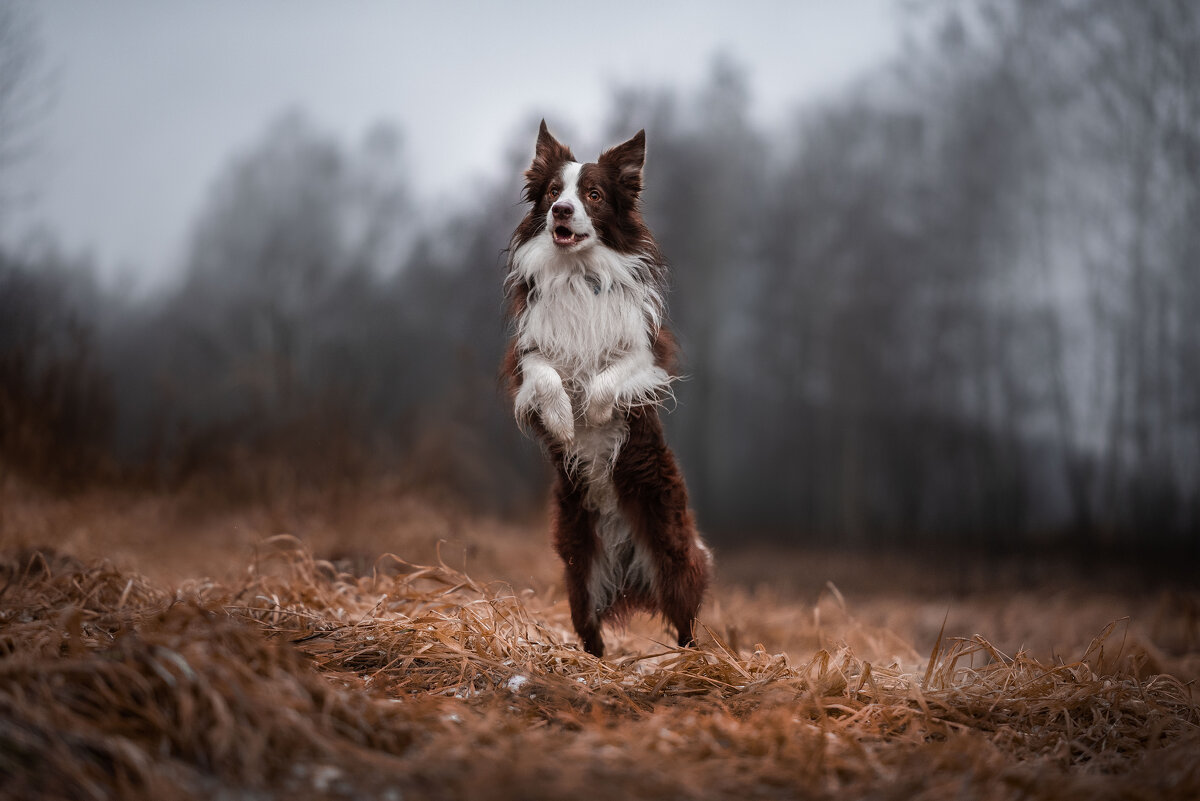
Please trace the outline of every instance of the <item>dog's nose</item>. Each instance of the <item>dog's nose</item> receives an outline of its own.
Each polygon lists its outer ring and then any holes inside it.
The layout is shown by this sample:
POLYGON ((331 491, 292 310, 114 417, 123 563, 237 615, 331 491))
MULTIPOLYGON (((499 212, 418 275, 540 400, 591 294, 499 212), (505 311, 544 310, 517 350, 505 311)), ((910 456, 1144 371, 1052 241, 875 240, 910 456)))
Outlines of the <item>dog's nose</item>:
POLYGON ((569 219, 573 214, 573 205, 567 202, 560 202, 555 203, 552 207, 552 211, 553 215, 556 219, 563 220, 569 219))

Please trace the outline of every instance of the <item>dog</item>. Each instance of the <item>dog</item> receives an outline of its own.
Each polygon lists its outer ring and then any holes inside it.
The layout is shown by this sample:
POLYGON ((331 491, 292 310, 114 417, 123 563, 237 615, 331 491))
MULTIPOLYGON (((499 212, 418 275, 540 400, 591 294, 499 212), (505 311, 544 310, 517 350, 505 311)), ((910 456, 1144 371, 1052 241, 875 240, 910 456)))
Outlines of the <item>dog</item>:
POLYGON ((531 206, 512 236, 507 253, 506 299, 512 332, 502 368, 518 423, 541 441, 556 471, 551 522, 554 546, 564 565, 572 623, 586 651, 600 658, 605 650, 600 628, 607 622, 622 622, 636 609, 659 614, 675 628, 680 647, 695 646, 693 626, 712 573, 712 554, 697 532, 682 474, 665 440, 658 407, 670 396, 677 346, 665 322, 666 263, 640 212, 645 146, 645 130, 603 152, 595 163, 581 163, 550 132, 542 120, 531 165, 525 173, 524 201, 531 206))

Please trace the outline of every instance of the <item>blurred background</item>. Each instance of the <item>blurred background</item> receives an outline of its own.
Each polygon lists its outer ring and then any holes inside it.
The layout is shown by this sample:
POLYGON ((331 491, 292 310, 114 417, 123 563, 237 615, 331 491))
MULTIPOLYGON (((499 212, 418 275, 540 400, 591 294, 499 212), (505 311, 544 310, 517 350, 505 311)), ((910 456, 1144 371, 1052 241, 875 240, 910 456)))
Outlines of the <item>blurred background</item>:
POLYGON ((492 515, 519 516, 544 508, 548 474, 538 449, 520 435, 499 387, 504 247, 523 210, 518 198, 540 117, 585 160, 644 127, 649 138, 645 213, 674 269, 669 311, 683 347, 685 380, 666 420, 704 530, 714 542, 1138 558, 1191 571, 1200 554, 1200 6, 1190 0, 981 0, 977 2, 614 2, 590 8, 549 4, 23 2, 0 1, 0 481, 66 494, 106 485, 161 493, 202 482, 233 503, 300 487, 353 487, 381 476, 492 515))

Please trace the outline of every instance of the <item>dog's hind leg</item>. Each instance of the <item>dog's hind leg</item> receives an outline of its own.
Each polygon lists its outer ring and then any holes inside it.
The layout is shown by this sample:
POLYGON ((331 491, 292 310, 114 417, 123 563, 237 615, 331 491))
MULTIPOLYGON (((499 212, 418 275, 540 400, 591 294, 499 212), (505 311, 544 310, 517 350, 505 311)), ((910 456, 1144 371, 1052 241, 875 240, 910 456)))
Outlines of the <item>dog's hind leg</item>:
POLYGON ((696 643, 693 627, 699 612, 708 579, 707 564, 693 559, 674 572, 672 586, 663 588, 661 602, 664 616, 676 630, 678 646, 683 647, 694 647, 696 643))
POLYGON ((554 490, 555 502, 552 527, 555 548, 564 564, 565 580, 573 625, 585 649, 597 657, 603 656, 604 646, 601 634, 600 616, 595 609, 588 587, 588 577, 596 548, 595 533, 595 513, 584 506, 582 490, 561 469, 554 490))
POLYGON ((694 646, 693 623, 698 613, 709 581, 711 557, 696 530, 682 474, 665 442, 657 410, 652 407, 634 407, 628 412, 629 435, 613 471, 613 480, 618 492, 620 506, 636 538, 655 563, 654 597, 657 610, 676 629, 680 646, 694 646))

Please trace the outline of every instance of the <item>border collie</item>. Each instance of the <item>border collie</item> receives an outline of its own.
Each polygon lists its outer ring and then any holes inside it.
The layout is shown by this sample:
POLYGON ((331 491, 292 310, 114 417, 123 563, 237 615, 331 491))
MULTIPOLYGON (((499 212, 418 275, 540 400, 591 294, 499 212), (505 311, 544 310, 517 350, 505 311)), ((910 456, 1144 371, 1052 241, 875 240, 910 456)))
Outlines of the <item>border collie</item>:
POLYGON ((570 149, 553 138, 542 120, 531 165, 525 174, 524 200, 532 205, 513 235, 508 252, 506 290, 513 331, 503 366, 518 422, 542 442, 556 469, 552 522, 554 546, 563 561, 573 625, 588 653, 603 655, 602 624, 640 610, 658 613, 676 629, 680 647, 694 645, 693 624, 710 578, 712 555, 696 531, 683 477, 664 438, 658 407, 670 394, 676 345, 664 322, 665 262, 639 211, 646 140, 644 131, 601 154, 595 163, 578 163, 570 149))

